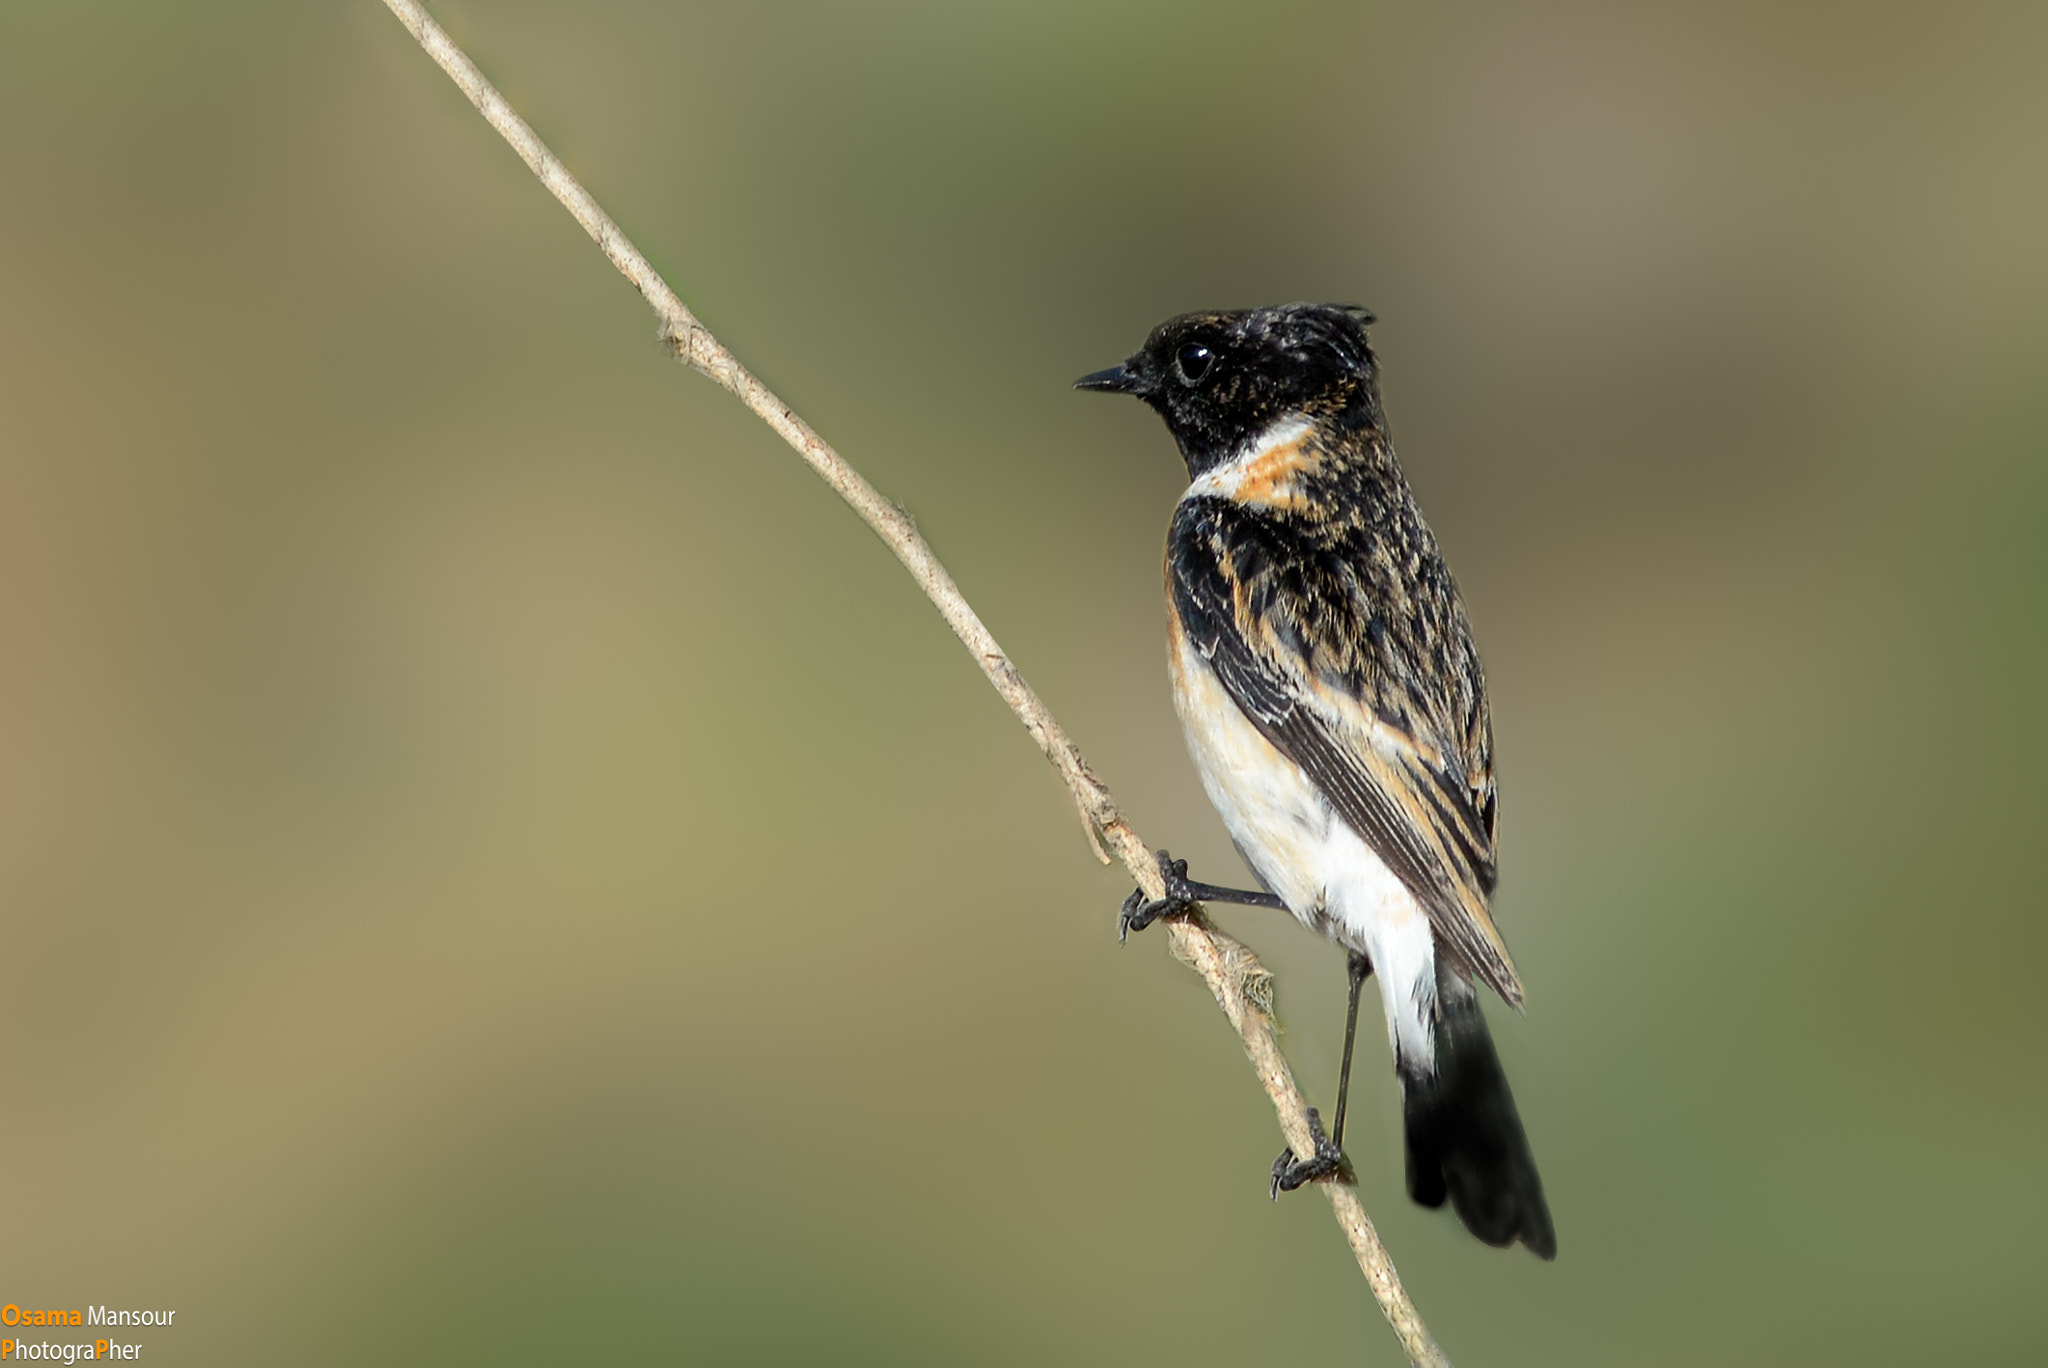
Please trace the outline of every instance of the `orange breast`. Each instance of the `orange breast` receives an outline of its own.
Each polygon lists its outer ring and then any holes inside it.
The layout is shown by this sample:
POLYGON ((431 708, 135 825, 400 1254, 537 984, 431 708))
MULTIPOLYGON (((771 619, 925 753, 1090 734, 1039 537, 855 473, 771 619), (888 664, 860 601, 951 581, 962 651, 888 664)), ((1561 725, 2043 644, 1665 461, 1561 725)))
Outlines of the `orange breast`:
POLYGON ((1237 497, 1242 502, 1277 507, 1290 507, 1299 502, 1300 495, 1294 478, 1306 468, 1309 459, 1300 439, 1278 445, 1259 455, 1246 466, 1238 486, 1237 497))

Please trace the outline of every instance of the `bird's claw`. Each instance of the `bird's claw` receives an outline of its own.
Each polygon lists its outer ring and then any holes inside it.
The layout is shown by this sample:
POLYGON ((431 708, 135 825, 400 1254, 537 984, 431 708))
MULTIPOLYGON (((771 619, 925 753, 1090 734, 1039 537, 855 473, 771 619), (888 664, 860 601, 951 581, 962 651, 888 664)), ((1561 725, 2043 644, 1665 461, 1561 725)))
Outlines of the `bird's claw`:
POLYGON ((1326 1136, 1317 1109, 1310 1107, 1307 1114, 1311 1132, 1315 1142, 1315 1155, 1307 1160, 1299 1160, 1290 1146, 1274 1162, 1271 1172, 1270 1198, 1275 1201, 1281 1192, 1294 1190, 1310 1182, 1332 1177, 1339 1177, 1348 1182, 1352 1179, 1349 1165, 1341 1149, 1326 1136))
POLYGON ((1165 889, 1165 896, 1148 901, 1142 888, 1136 889, 1125 899, 1120 908, 1118 923, 1120 943, 1126 942, 1129 932, 1143 930, 1160 917, 1181 914, 1190 909, 1197 900, 1187 878, 1187 861, 1174 859, 1163 849, 1156 852, 1158 863, 1165 889))

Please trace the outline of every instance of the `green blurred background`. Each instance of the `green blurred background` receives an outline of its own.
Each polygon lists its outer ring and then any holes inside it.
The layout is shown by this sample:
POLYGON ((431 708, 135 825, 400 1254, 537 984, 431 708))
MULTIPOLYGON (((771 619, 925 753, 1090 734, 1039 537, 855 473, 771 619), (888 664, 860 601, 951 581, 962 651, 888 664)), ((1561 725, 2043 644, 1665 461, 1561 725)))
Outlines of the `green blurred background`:
MULTIPOLYGON (((1322 1201, 1265 1199, 1278 1132, 1225 1024, 1156 936, 1114 943, 1123 874, 1096 866, 1047 767, 891 558, 763 426, 663 354, 645 308, 381 6, 10 0, 0 22, 0 903, 0 1301, 177 1307, 176 1329, 140 1335, 156 1363, 1189 1363, 1399 1361, 1322 1201)), ((1494 1014, 1561 1230, 1557 1264, 1489 1250, 1403 1196, 1394 1090, 1374 1033, 1352 1140, 1364 1195, 1433 1329, 1460 1364, 2041 1363, 2048 1326, 2040 855, 2048 608, 2048 7, 1723 4, 679 4, 460 0, 438 13, 706 319, 919 523, 1146 835, 1225 881, 1242 872, 1192 776, 1165 693, 1158 560, 1179 463, 1148 412, 1068 390, 1180 309, 1316 298, 1371 305, 1398 444, 1469 599, 1494 691, 1505 818, 1501 919, 1531 990, 1526 1019, 1494 1014)), ((1326 1101, 1341 1035, 1342 958, 1271 913, 1223 915, 1270 960, 1303 1083, 1326 1101)))

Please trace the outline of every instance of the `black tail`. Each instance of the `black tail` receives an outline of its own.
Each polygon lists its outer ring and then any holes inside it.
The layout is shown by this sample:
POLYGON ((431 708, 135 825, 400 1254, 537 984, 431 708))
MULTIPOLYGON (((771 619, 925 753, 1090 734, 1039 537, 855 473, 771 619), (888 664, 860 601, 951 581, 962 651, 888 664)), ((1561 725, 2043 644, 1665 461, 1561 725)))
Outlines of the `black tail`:
POLYGON ((1435 1030, 1436 1072, 1430 1077, 1402 1071, 1408 1184, 1412 1199, 1425 1207, 1440 1208, 1447 1196, 1466 1227, 1486 1244, 1506 1248, 1518 1239, 1545 1261, 1556 1256, 1555 1234, 1539 1176, 1506 1079, 1475 994, 1462 984, 1444 983, 1435 1030))

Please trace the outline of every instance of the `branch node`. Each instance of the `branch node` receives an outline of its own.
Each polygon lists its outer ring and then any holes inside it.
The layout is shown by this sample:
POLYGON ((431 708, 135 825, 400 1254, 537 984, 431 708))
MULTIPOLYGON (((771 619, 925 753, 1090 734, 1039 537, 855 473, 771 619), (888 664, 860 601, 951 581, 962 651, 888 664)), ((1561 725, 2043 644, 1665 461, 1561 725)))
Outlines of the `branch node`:
POLYGON ((691 368, 701 372, 705 369, 696 356, 696 337, 702 326, 693 320, 679 320, 663 316, 661 320, 660 337, 675 358, 691 368))
POLYGON ((1210 986, 1228 1012, 1231 1000, 1245 1007, 1268 1031, 1274 1028, 1277 992, 1274 978, 1250 948, 1218 930, 1203 912, 1193 912, 1182 919, 1185 934, 1169 936, 1169 946, 1176 959, 1207 978, 1215 977, 1210 986))

